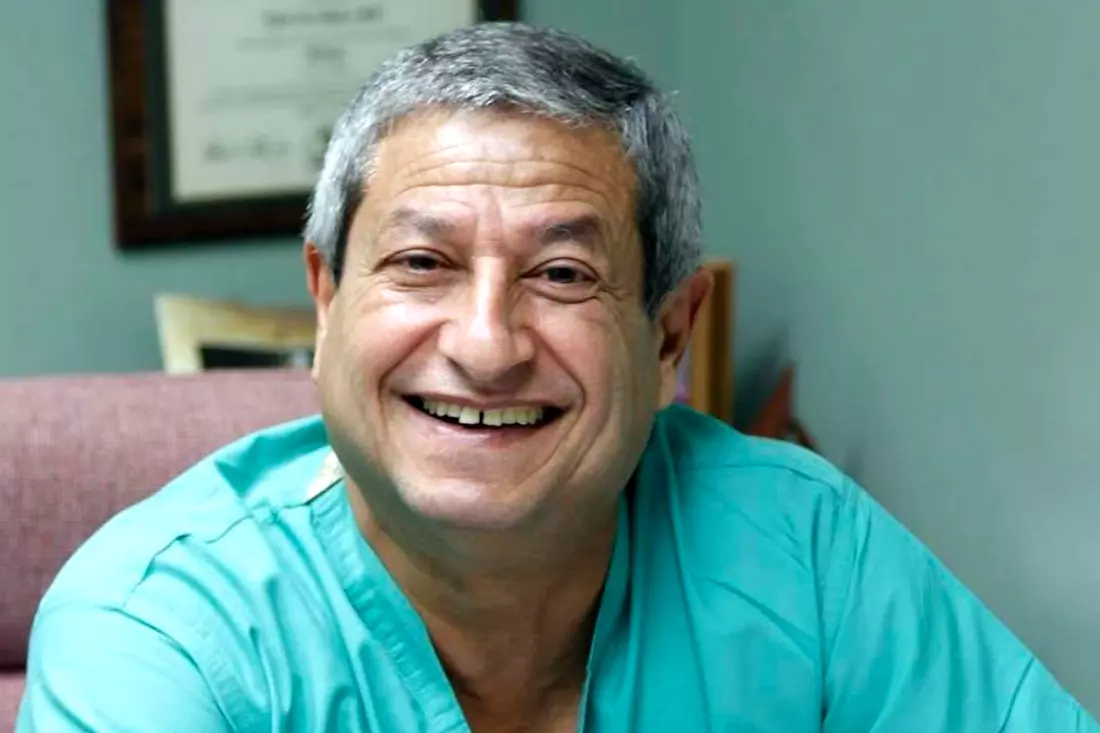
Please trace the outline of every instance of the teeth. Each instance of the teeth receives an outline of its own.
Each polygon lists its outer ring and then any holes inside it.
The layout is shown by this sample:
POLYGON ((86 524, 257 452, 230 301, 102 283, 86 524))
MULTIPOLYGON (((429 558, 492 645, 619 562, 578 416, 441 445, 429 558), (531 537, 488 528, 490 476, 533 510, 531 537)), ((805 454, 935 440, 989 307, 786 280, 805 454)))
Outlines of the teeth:
POLYGON ((545 410, 540 407, 511 407, 481 411, 470 407, 433 400, 424 400, 422 404, 426 412, 441 417, 456 418, 461 425, 477 425, 482 424, 487 426, 520 425, 533 425, 541 421, 545 410))

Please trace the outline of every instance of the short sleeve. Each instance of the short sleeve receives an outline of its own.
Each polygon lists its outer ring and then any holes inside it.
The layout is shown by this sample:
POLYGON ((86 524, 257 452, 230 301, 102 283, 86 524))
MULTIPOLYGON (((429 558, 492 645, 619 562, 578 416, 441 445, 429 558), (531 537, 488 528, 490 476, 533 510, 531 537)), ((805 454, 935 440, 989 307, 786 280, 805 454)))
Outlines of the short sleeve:
POLYGON ((1099 726, 1053 678, 1013 634, 916 539, 867 494, 849 483, 842 492, 826 536, 819 544, 820 592, 825 668, 824 733, 956 733, 960 731, 988 731, 992 733, 1100 733, 1099 726))
POLYGON ((201 672, 184 650, 164 634, 121 609, 94 607, 66 606, 45 612, 36 620, 29 652, 26 690, 17 721, 16 733, 56 733, 92 731, 99 733, 146 732, 213 733, 231 730, 201 672))

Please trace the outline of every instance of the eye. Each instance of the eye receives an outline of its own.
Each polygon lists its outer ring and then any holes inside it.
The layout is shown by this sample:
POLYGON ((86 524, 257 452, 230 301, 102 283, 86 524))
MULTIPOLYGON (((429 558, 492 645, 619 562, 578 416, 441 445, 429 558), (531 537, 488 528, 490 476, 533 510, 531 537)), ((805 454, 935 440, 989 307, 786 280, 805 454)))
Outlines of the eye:
POLYGON ((454 271, 453 263, 441 253, 426 249, 411 249, 397 253, 383 261, 382 265, 390 281, 398 287, 433 287, 443 284, 454 271))
POLYGON ((556 260, 538 268, 529 274, 531 284, 548 297, 569 302, 578 302, 586 299, 593 294, 599 282, 599 278, 587 265, 571 260, 556 260))
POLYGON ((540 278, 553 284, 565 286, 591 283, 595 278, 580 266, 568 263, 554 263, 540 269, 537 274, 540 278))
POLYGON ((409 270, 414 272, 421 273, 431 272, 440 268, 443 264, 439 258, 429 253, 415 252, 406 255, 398 259, 398 263, 402 265, 409 270))
POLYGON ((544 270, 542 274, 548 280, 556 284, 566 285, 578 283, 586 279, 586 275, 577 268, 565 265, 555 265, 544 270))

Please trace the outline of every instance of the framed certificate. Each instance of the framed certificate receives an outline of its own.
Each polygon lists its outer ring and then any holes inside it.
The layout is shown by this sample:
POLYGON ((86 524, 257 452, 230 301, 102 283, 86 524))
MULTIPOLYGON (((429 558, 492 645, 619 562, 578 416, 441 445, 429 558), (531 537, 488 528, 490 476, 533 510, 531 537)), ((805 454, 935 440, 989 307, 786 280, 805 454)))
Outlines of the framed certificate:
POLYGON ((480 20, 516 20, 516 0, 107 0, 114 166, 116 242, 124 250, 183 241, 298 233, 303 225, 308 194, 317 177, 333 123, 369 75, 397 49, 480 20))

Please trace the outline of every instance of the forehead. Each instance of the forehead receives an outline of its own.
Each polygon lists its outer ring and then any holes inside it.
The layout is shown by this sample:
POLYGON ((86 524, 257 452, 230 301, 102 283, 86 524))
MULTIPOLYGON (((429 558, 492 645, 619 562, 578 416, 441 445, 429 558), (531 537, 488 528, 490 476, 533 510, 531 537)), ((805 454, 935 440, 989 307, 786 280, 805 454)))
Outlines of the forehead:
POLYGON ((473 111, 432 110, 419 112, 403 120, 377 145, 366 204, 383 208, 400 205, 411 199, 474 199, 489 194, 507 204, 551 204, 558 202, 591 207, 596 213, 609 218, 633 217, 635 176, 614 132, 598 126, 572 126, 550 119, 491 110, 473 111))

